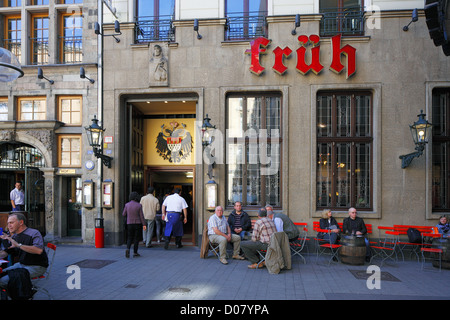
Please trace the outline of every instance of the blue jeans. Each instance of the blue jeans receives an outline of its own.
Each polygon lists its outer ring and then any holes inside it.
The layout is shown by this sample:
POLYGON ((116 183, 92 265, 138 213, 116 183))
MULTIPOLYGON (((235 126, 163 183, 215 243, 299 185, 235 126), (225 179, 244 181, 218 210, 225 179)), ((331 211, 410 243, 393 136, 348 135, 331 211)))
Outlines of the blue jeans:
POLYGON ((145 243, 145 244, 147 247, 151 245, 151 243, 153 235, 155 223, 155 220, 152 220, 146 219, 147 229, 145 230, 143 230, 143 240, 145 243))

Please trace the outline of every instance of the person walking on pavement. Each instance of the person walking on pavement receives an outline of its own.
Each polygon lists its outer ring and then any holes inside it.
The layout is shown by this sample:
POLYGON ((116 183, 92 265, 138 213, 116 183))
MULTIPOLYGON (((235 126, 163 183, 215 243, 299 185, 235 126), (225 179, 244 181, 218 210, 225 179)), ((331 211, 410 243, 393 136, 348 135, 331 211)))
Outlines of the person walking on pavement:
POLYGON ((167 222, 166 224, 164 236, 165 236, 165 242, 164 249, 168 249, 170 241, 172 235, 175 236, 175 241, 177 248, 182 248, 181 240, 184 234, 183 227, 183 223, 186 224, 187 222, 187 208, 188 206, 184 198, 180 196, 181 190, 178 188, 176 188, 173 194, 167 197, 164 201, 162 207, 162 218, 167 222), (184 218, 182 223, 181 214, 183 214, 184 218))
POLYGON ((143 213, 147 228, 143 230, 143 240, 147 248, 152 247, 151 243, 153 235, 154 230, 156 213, 160 208, 159 200, 153 195, 154 188, 150 186, 147 191, 147 195, 141 198, 140 203, 142 206, 143 213))
POLYGON ((12 211, 24 211, 24 201, 25 197, 24 192, 22 189, 22 183, 18 181, 15 183, 15 187, 10 193, 10 198, 12 207, 12 211))
POLYGON ((138 251, 139 239, 139 233, 142 227, 146 231, 146 223, 143 215, 142 206, 139 202, 139 194, 136 192, 131 192, 129 198, 129 202, 125 204, 123 212, 123 216, 126 217, 127 228, 128 234, 127 241, 126 258, 129 258, 130 252, 131 244, 134 243, 134 252, 133 257, 139 257, 138 251))

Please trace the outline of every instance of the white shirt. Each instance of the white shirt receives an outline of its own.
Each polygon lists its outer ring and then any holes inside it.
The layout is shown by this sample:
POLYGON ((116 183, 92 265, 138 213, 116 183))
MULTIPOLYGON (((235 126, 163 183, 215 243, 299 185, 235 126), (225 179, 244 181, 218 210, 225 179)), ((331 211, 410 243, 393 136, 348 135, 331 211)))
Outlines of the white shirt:
POLYGON ((181 213, 184 209, 188 207, 188 206, 184 198, 175 193, 175 194, 169 196, 164 200, 163 204, 166 208, 166 212, 177 212, 181 213))
POLYGON ((213 214, 210 218, 208 222, 208 235, 214 235, 216 234, 213 228, 218 228, 218 230, 225 234, 227 234, 228 230, 228 223, 225 217, 223 215, 222 218, 220 218, 215 214, 213 214))
POLYGON ((24 205, 24 194, 23 190, 19 190, 16 188, 14 188, 10 193, 10 200, 13 200, 15 205, 24 205))
POLYGON ((283 221, 279 218, 274 216, 273 215, 274 219, 272 219, 276 227, 277 232, 283 232, 283 221))

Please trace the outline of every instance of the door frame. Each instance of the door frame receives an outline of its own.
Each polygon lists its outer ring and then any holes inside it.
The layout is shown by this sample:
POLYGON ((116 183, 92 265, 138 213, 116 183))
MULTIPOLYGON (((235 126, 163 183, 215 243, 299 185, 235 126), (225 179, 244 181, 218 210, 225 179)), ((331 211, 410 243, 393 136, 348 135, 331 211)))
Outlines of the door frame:
POLYGON ((190 222, 192 225, 192 243, 195 247, 197 243, 197 236, 196 223, 195 223, 197 215, 196 214, 196 206, 195 202, 196 186, 195 182, 196 170, 194 165, 191 166, 185 165, 181 166, 145 166, 144 171, 144 185, 146 190, 147 186, 151 185, 152 181, 149 181, 149 174, 152 172, 186 172, 191 171, 193 172, 192 185, 192 221, 190 222))

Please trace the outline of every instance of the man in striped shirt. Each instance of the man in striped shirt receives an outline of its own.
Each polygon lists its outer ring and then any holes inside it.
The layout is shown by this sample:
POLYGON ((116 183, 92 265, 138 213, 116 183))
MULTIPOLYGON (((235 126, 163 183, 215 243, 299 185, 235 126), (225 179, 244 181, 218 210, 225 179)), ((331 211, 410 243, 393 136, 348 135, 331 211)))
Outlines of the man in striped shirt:
POLYGON ((241 242, 241 248, 244 253, 246 257, 252 264, 247 267, 251 269, 261 268, 265 266, 265 261, 258 265, 259 259, 260 261, 258 251, 261 250, 267 250, 268 246, 270 243, 270 238, 272 234, 277 232, 276 227, 273 221, 267 217, 267 212, 265 208, 261 208, 258 213, 258 221, 256 221, 253 230, 252 237, 252 241, 245 241, 241 242))

